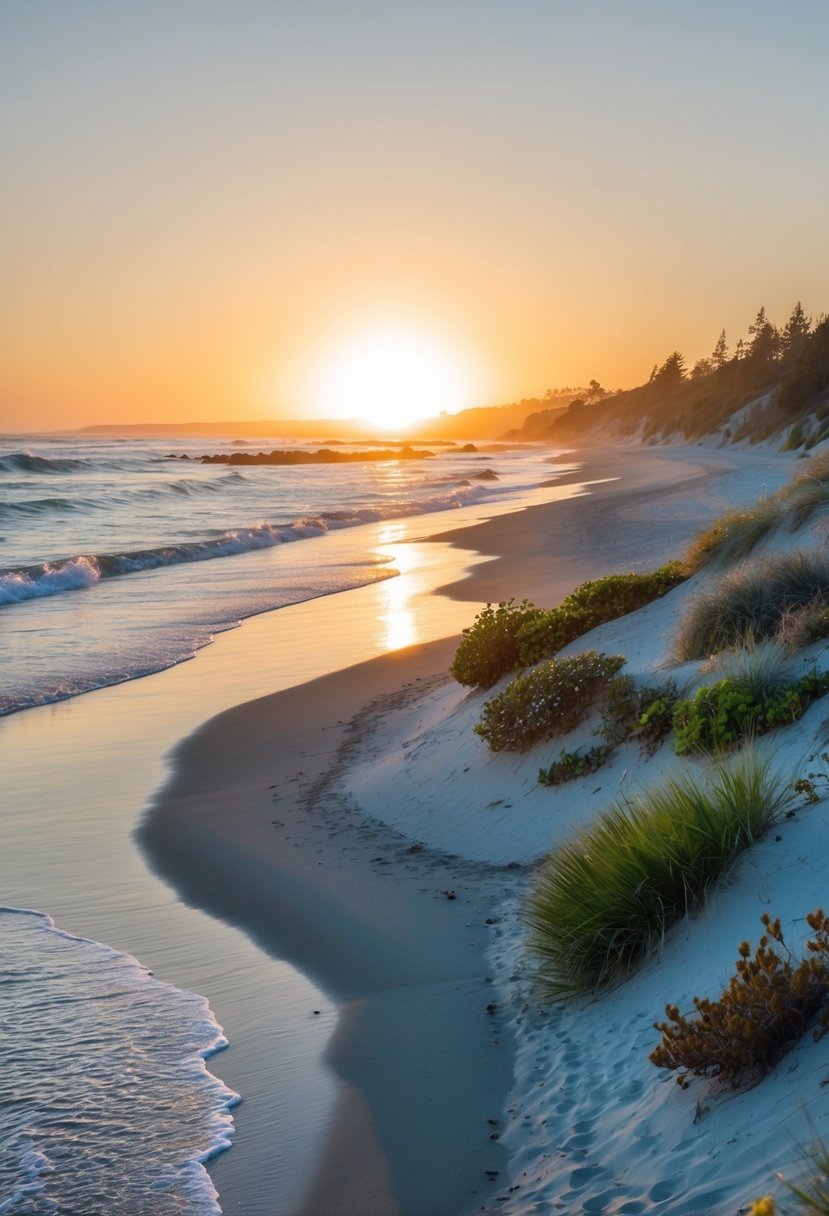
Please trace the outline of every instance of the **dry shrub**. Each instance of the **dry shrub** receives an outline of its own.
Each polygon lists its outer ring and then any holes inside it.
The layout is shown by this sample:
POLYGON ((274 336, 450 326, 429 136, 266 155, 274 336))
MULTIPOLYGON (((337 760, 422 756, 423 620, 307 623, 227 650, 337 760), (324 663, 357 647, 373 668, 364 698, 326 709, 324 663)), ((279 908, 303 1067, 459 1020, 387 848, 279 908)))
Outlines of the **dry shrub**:
POLYGON ((694 997, 697 1018, 685 1018, 674 1004, 666 1007, 667 1022, 655 1023, 663 1038, 648 1058, 658 1067, 679 1070, 677 1082, 685 1088, 689 1075, 717 1078, 733 1088, 762 1076, 822 1014, 814 1037, 820 1037, 829 1027, 829 918, 819 909, 805 917, 814 935, 807 943, 808 956, 795 964, 785 944, 779 918, 772 921, 767 913, 760 918, 766 928, 754 954, 747 940, 740 945, 735 975, 717 1001, 694 997), (772 941, 783 949, 783 957, 775 950, 772 941))

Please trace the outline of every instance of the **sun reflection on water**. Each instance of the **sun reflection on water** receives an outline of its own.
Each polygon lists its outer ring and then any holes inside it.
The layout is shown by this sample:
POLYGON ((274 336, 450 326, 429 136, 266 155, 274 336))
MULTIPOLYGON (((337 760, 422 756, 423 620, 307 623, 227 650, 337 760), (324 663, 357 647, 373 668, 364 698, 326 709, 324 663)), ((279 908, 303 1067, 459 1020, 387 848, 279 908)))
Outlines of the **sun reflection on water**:
POLYGON ((421 547, 411 543, 398 543, 405 532, 405 526, 398 524, 388 524, 381 529, 381 537, 384 553, 399 572, 397 577, 389 579, 382 584, 382 607, 378 615, 380 630, 379 643, 385 650, 394 650, 413 645, 422 640, 413 601, 427 591, 428 581, 422 568, 425 564, 421 547))

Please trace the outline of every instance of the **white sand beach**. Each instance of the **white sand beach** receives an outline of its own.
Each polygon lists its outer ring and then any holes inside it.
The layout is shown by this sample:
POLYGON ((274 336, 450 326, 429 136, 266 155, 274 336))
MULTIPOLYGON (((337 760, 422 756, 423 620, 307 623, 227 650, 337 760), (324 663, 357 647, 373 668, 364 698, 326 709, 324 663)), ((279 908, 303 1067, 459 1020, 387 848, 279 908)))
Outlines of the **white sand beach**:
MULTIPOLYGON (((732 1213, 772 1187, 775 1169, 789 1169, 829 1109, 821 1088, 829 1047, 804 1041, 755 1090, 719 1094, 700 1081, 683 1093, 646 1059, 657 1038, 651 1026, 671 1000, 686 1008, 695 994, 716 995, 727 980, 739 940, 759 937, 762 910, 782 916, 793 945, 802 937, 802 916, 820 903, 825 876, 819 843, 826 815, 820 806, 803 811, 747 854, 700 914, 672 929, 661 954, 619 989, 597 998, 544 1009, 536 1002, 521 947, 520 905, 530 865, 624 790, 657 779, 679 763, 667 745, 646 765, 632 744, 623 746, 599 774, 554 790, 536 785, 538 767, 553 758, 550 744, 521 755, 491 754, 471 729, 488 694, 466 691, 445 676, 456 642, 451 639, 381 658, 227 711, 194 734, 177 753, 175 775, 141 832, 153 864, 189 901, 245 928, 269 952, 298 961, 341 1011, 327 1059, 342 1081, 329 1136, 301 1210, 312 1214, 492 1211, 732 1213)), ((551 606, 582 579, 615 570, 646 569, 679 554, 690 537, 729 506, 748 503, 786 482, 795 460, 754 451, 622 450, 585 457, 580 475, 593 486, 581 497, 494 520, 456 538, 499 559, 479 566, 451 592, 476 599, 527 595, 551 606)), ((634 675, 663 668, 680 607, 700 589, 698 576, 663 599, 570 645, 624 652, 634 675)), ((795 773, 819 747, 820 702, 795 726, 763 741, 795 773)), ((227 1211, 247 1211, 243 1200, 235 1207, 234 1148, 211 1168, 227 1211)))

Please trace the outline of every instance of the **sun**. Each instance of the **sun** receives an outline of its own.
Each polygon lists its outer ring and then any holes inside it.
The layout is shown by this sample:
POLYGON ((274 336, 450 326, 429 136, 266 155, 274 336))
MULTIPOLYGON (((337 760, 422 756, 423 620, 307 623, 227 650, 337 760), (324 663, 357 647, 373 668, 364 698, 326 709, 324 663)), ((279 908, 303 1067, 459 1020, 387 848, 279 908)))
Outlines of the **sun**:
POLYGON ((329 417, 366 419, 384 430, 396 431, 415 421, 446 411, 453 412, 470 403, 470 384, 463 360, 437 339, 410 330, 390 327, 364 332, 341 344, 322 359, 319 367, 316 403, 322 414, 329 417))

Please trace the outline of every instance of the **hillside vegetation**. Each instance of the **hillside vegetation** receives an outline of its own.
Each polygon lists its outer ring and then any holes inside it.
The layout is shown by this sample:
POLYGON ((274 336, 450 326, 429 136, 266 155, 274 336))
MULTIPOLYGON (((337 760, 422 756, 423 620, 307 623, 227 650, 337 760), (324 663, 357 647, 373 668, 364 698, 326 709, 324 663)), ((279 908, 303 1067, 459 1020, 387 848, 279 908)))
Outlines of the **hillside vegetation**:
POLYGON ((798 302, 783 327, 771 323, 762 307, 749 327, 747 339, 739 339, 732 352, 723 329, 711 353, 688 369, 683 355, 676 349, 653 369, 647 383, 629 390, 608 393, 594 379, 585 394, 573 400, 565 410, 541 410, 529 415, 520 430, 507 433, 510 439, 558 442, 635 438, 644 443, 696 441, 715 436, 722 442, 777 440, 787 449, 809 448, 829 436, 829 316, 809 319, 798 302))

